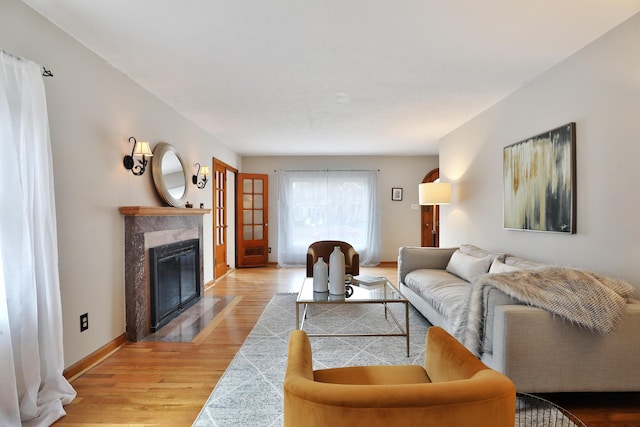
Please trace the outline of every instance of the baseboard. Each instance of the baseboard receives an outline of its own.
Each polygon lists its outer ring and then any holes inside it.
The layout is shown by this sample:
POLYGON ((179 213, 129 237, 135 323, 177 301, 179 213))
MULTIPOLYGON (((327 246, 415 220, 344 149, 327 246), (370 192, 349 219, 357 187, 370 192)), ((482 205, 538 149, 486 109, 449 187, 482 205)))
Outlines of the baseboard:
POLYGON ((228 268, 228 270, 221 276, 213 279, 204 284, 204 290, 206 291, 212 287, 215 286, 216 282, 221 279, 235 271, 235 268, 228 268))
MULTIPOLYGON (((208 282, 204 284, 204 291, 206 292, 207 290, 215 285, 215 281, 218 279, 213 279, 215 280, 208 281, 208 282)), ((222 277, 227 276, 225 275, 229 273, 227 272, 222 276, 222 277)))
POLYGON ((72 382, 87 371, 105 359, 127 342, 126 334, 122 334, 110 342, 106 344, 97 350, 64 370, 62 375, 70 382, 72 382))
POLYGON ((397 261, 382 261, 376 266, 379 267, 384 267, 386 268, 397 267, 397 261))

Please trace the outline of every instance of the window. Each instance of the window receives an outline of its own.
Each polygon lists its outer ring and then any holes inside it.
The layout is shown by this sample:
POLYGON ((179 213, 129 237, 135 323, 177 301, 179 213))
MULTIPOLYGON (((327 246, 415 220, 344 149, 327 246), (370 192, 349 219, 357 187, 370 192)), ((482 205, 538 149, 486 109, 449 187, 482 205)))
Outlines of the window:
POLYGON ((282 266, 300 266, 305 264, 307 247, 312 243, 319 240, 341 240, 349 243, 359 252, 361 265, 376 265, 379 261, 379 233, 377 201, 377 176, 375 171, 278 171, 278 263, 282 266))

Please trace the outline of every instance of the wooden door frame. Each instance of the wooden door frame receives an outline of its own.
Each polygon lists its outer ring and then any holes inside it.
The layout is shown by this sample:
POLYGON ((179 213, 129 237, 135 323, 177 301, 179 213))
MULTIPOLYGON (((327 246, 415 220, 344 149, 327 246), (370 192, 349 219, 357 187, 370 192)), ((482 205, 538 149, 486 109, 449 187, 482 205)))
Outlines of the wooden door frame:
MULTIPOLYGON (((231 198, 227 193, 225 200, 225 217, 228 218, 229 213, 235 218, 237 206, 236 207, 237 181, 238 169, 237 169, 222 161, 212 156, 212 170, 216 171, 216 164, 225 170, 225 175, 231 172, 234 174, 234 193, 231 198), (231 199, 233 205, 228 204, 231 199)), ((214 182, 211 189, 212 195, 212 208, 213 218, 212 222, 213 252, 214 257, 213 262, 213 271, 214 281, 220 277, 216 277, 216 267, 217 263, 215 258, 217 242, 216 235, 217 217, 216 206, 217 208, 216 185, 214 182)), ((233 230, 227 230, 225 244, 225 248, 231 236, 235 243, 237 228, 234 226, 233 230)), ((236 263, 235 258, 235 250, 234 253, 234 264, 236 263)))

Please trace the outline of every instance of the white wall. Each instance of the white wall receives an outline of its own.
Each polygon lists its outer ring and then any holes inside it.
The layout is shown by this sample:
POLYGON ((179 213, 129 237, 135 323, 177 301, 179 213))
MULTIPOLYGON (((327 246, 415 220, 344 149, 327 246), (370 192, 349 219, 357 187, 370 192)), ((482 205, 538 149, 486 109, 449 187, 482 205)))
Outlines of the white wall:
MULTIPOLYGON (((140 178, 123 169, 122 159, 132 148, 128 141, 130 136, 149 141, 152 146, 161 141, 173 144, 189 166, 197 162, 211 166, 212 155, 237 168, 239 160, 236 154, 191 123, 18 0, 0 0, 0 47, 16 55, 30 59, 52 70, 54 77, 45 79, 52 142, 58 227, 59 253, 64 330, 65 366, 71 365, 123 333, 125 329, 124 298, 124 235, 123 218, 118 211, 118 206, 129 205, 161 206, 161 202, 154 189, 150 169, 140 178), (79 315, 89 312, 89 330, 81 334, 79 330, 79 315)), ((204 218, 205 281, 213 279, 212 246, 212 216, 207 214, 204 218)), ((204 190, 198 190, 190 184, 188 201, 211 207, 211 184, 204 190)))
POLYGON ((277 262, 278 225, 277 206, 277 175, 274 171, 279 169, 290 170, 358 169, 379 170, 378 179, 381 232, 381 261, 397 261, 398 247, 408 245, 420 246, 420 209, 412 209, 411 204, 418 204, 418 185, 429 171, 438 167, 438 156, 418 156, 378 157, 374 156, 350 157, 305 157, 289 156, 258 157, 244 156, 242 160, 243 172, 269 174, 269 245, 272 249, 269 259, 270 262, 277 262), (391 201, 391 187, 402 187, 403 191, 403 201, 391 201))
POLYGON ((626 279, 640 289, 640 226, 638 222, 640 203, 640 64, 638 45, 640 38, 640 13, 548 71, 443 139, 440 147, 440 170, 442 178, 453 183, 453 204, 442 207, 441 246, 451 246, 467 242, 492 249, 505 251, 543 261, 578 267, 626 279), (502 193, 502 149, 506 146, 569 122, 577 122, 577 234, 571 235, 504 230, 502 224, 503 212, 502 193))

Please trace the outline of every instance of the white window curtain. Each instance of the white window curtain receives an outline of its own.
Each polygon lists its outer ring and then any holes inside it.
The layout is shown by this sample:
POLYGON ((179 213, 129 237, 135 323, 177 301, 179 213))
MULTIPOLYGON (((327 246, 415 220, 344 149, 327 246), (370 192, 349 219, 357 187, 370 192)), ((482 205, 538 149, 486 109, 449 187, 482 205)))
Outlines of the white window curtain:
POLYGON ((367 266, 378 265, 380 256, 378 207, 377 202, 377 171, 287 171, 281 170, 277 172, 278 182, 278 264, 283 267, 304 266, 306 262, 306 252, 311 243, 321 240, 340 240, 350 243, 360 255, 360 264, 367 266))
POLYGON ((0 164, 0 426, 48 426, 65 414, 63 405, 71 402, 75 396, 75 391, 62 375, 64 365, 63 356, 62 319, 58 269, 56 225, 52 162, 44 86, 41 67, 33 62, 15 57, 0 50, 0 164))

